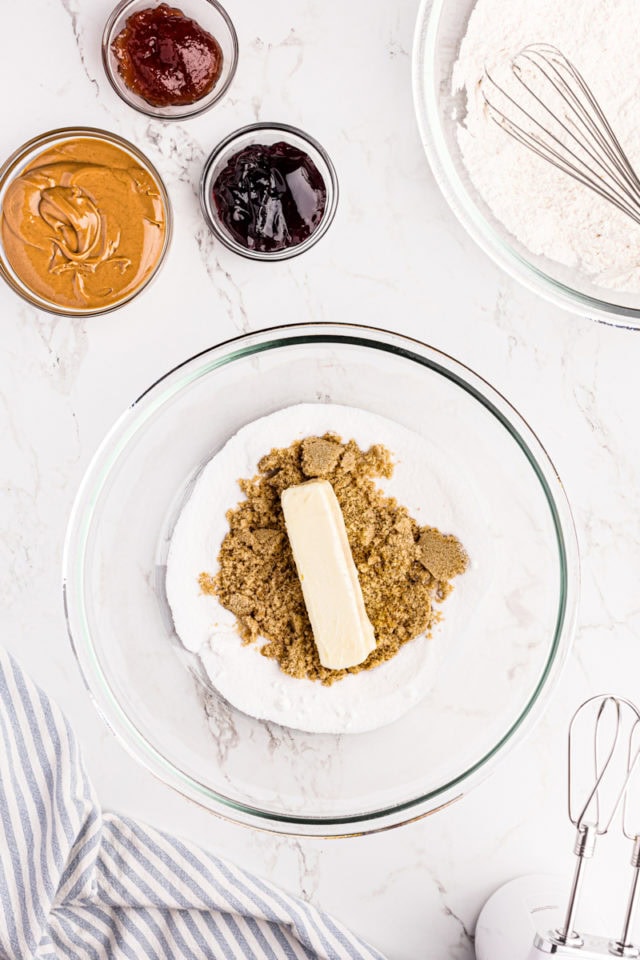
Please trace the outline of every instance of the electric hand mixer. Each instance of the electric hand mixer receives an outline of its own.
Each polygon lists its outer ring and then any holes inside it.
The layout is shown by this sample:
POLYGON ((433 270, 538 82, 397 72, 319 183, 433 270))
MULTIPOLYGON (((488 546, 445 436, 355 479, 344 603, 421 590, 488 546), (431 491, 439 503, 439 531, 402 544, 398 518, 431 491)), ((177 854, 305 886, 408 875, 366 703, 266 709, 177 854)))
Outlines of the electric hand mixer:
POLYGON ((491 897, 481 912, 476 929, 476 960, 539 960, 553 956, 561 960, 610 960, 614 957, 640 958, 640 947, 632 942, 632 927, 640 895, 640 802, 633 803, 630 788, 640 786, 640 711, 628 700, 607 695, 591 698, 580 706, 570 721, 568 740, 568 817, 576 830, 574 852, 577 859, 563 922, 545 932, 540 929, 540 917, 553 911, 558 890, 548 890, 540 878, 524 877, 506 884, 491 897), (619 937, 606 938, 588 933, 577 920, 587 862, 594 856, 598 840, 608 832, 622 807, 621 830, 633 843, 631 861, 632 881, 627 905, 619 937), (591 741, 593 749, 592 765, 584 762, 584 738, 591 741), (630 825, 634 806, 638 822, 636 830, 630 825))

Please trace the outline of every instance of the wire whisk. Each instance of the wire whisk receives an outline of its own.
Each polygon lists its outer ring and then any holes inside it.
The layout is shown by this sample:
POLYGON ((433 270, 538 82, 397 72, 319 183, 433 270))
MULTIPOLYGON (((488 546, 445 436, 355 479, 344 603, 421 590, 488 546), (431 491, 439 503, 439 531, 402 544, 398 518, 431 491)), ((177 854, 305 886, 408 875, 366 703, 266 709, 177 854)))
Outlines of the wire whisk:
POLYGON ((486 68, 482 88, 483 97, 490 116, 506 133, 563 172, 608 201, 636 222, 640 223, 640 181, 601 107, 581 73, 555 46, 543 42, 525 46, 511 61, 511 72, 516 81, 511 92, 496 82, 486 68))

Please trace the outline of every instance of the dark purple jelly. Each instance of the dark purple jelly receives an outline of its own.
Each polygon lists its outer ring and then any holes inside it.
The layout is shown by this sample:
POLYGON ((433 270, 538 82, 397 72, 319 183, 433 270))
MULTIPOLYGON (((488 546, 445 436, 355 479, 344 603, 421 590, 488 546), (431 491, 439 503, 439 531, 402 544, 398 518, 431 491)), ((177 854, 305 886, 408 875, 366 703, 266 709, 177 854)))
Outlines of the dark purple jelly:
POLYGON ((232 156, 214 182, 212 190, 216 211, 221 222, 234 239, 244 247, 261 252, 279 251, 302 243, 316 231, 322 219, 326 203, 326 185, 317 167, 306 153, 288 143, 280 141, 271 145, 252 144, 232 156))

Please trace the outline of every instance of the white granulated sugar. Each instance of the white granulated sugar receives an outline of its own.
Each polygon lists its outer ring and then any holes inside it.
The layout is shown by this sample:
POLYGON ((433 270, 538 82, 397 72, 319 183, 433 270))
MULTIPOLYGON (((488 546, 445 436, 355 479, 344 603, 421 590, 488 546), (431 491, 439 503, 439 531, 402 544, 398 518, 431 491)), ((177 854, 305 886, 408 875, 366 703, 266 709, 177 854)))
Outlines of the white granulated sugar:
POLYGON ((526 44, 553 43, 578 68, 591 88, 635 169, 640 173, 640 69, 638 65, 638 39, 640 35, 640 3, 636 0, 479 0, 473 10, 453 73, 452 89, 466 92, 468 114, 460 125, 458 139, 471 180, 497 219, 533 254, 541 255, 587 275, 597 286, 629 292, 640 291, 640 226, 609 203, 512 139, 489 116, 481 93, 485 67, 502 87, 512 92, 517 85, 510 73, 509 62, 526 44))
POLYGON ((452 648, 483 593, 487 571, 476 563, 489 539, 482 511, 464 479, 441 449, 387 418, 359 409, 333 404, 301 404, 283 409, 244 426, 204 467, 173 531, 167 564, 166 590, 177 634, 186 648, 198 654, 215 688, 232 705, 252 716, 310 732, 341 733, 369 730, 391 723, 425 697, 436 681, 439 659, 452 648), (470 568, 456 582, 455 589, 444 605, 444 621, 435 628, 433 639, 419 638, 405 645, 392 660, 326 687, 317 682, 292 678, 281 671, 276 661, 261 656, 257 645, 243 645, 235 628, 235 617, 220 605, 216 597, 201 593, 197 578, 202 571, 215 572, 219 547, 228 528, 225 513, 242 498, 236 480, 256 474, 258 461, 273 447, 284 447, 301 438, 331 431, 366 448, 380 442, 391 451, 396 465, 391 480, 380 481, 380 487, 406 505, 419 524, 431 524, 460 538, 471 558, 470 568))

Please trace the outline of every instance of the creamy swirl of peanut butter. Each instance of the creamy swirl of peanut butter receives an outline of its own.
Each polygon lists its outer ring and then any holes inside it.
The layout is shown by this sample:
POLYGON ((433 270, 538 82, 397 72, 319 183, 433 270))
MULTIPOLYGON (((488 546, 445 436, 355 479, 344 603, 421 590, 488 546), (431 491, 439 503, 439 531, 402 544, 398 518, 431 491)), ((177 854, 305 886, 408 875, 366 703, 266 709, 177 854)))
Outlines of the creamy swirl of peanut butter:
POLYGON ((18 277, 34 293, 57 306, 89 311, 110 306, 128 297, 144 284, 154 270, 163 252, 167 225, 167 213, 159 184, 149 171, 121 148, 98 138, 75 138, 42 152, 8 185, 2 205, 1 224, 5 256, 18 277))

